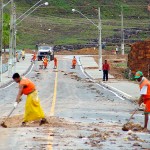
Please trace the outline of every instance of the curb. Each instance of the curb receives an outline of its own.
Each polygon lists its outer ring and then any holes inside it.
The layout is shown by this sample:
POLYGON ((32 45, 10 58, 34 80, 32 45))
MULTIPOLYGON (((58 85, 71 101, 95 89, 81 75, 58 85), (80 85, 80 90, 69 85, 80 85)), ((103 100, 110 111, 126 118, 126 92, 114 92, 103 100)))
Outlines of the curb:
MULTIPOLYGON (((9 85, 14 83, 14 82, 11 78, 10 81, 7 82, 0 86, 0 90, 5 88, 9 85)), ((31 63, 31 64, 26 71, 22 74, 20 75, 24 76, 28 74, 28 73, 34 65, 34 63, 31 63)))

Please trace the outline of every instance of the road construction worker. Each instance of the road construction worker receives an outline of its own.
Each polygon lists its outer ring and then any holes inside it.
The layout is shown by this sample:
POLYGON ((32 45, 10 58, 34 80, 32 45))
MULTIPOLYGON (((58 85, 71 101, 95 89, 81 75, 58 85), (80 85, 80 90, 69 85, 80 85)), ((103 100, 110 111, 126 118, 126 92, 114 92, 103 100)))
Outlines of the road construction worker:
POLYGON ((57 69, 58 61, 56 57, 54 57, 54 69, 57 69))
POLYGON ((35 51, 31 60, 31 62, 35 62, 35 61, 37 58, 36 52, 35 51))
POLYGON ((103 81, 108 81, 108 73, 110 69, 110 67, 108 63, 107 64, 107 60, 106 59, 104 64, 103 65, 103 69, 102 67, 103 71, 103 81))
POLYGON ((25 52, 26 51, 22 50, 22 60, 26 59, 25 58, 25 52))
POLYGON ((76 57, 74 55, 72 62, 72 69, 75 69, 77 62, 76 57))
POLYGON ((47 119, 46 121, 45 116, 40 104, 40 99, 39 99, 35 84, 30 80, 28 78, 22 77, 17 73, 15 73, 12 78, 13 78, 14 81, 19 84, 19 89, 18 94, 16 100, 16 102, 14 104, 15 109, 20 101, 22 94, 27 95, 25 107, 25 110, 24 119, 22 123, 22 126, 25 126, 27 122, 32 121, 41 120, 40 123, 40 125, 47 123, 47 119))
POLYGON ((48 60, 46 56, 45 56, 43 60, 43 64, 45 69, 47 68, 48 64, 48 60))
POLYGON ((19 62, 19 59, 18 52, 16 52, 16 61, 19 62))
POLYGON ((142 72, 140 71, 138 71, 137 73, 136 71, 135 78, 139 83, 140 91, 140 95, 141 95, 138 102, 139 106, 140 106, 143 102, 145 107, 144 110, 145 120, 144 127, 143 131, 146 132, 149 130, 147 129, 149 117, 150 111, 150 81, 146 78, 144 77, 142 72))

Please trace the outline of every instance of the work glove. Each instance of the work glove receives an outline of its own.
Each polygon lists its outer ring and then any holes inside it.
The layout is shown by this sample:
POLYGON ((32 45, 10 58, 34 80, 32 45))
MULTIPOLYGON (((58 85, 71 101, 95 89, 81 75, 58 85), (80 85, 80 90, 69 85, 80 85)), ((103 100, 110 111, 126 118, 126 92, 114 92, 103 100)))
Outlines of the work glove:
POLYGON ((14 108, 17 108, 18 104, 18 102, 15 102, 14 104, 14 108))

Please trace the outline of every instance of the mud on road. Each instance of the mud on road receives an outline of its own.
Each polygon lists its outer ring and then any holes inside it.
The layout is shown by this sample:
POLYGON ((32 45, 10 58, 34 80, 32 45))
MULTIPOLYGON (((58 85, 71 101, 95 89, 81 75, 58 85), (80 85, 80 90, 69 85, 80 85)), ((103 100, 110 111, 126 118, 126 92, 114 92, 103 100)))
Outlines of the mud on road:
MULTIPOLYGON (((59 59, 59 70, 52 70, 53 64, 51 63, 48 69, 37 72, 31 72, 28 77, 35 82, 41 99, 41 103, 47 117, 49 123, 39 127, 39 121, 28 123, 26 127, 21 127, 21 124, 23 117, 25 98, 21 102, 10 119, 6 122, 8 129, 0 128, 1 135, 0 136, 0 146, 2 150, 7 150, 11 149, 20 150, 38 150, 57 149, 55 150, 64 149, 82 149, 93 150, 97 149, 112 150, 124 150, 129 149, 133 150, 144 149, 150 149, 150 134, 137 131, 130 131, 126 132, 122 131, 122 127, 127 121, 131 114, 130 113, 137 107, 129 101, 120 99, 113 94, 94 83, 82 73, 78 65, 75 70, 71 69, 71 60, 60 56, 59 59), (52 106, 54 103, 54 112, 51 113, 52 106), (54 90, 56 93, 56 99, 54 99, 54 90), (55 90, 54 89, 57 83, 57 89, 55 90)), ((15 83, 14 85, 0 93, 0 106, 1 112, 0 116, 2 121, 9 112, 13 105, 17 91, 17 86, 15 83)), ((138 112, 132 120, 134 123, 143 124, 143 117, 142 112, 138 112)))

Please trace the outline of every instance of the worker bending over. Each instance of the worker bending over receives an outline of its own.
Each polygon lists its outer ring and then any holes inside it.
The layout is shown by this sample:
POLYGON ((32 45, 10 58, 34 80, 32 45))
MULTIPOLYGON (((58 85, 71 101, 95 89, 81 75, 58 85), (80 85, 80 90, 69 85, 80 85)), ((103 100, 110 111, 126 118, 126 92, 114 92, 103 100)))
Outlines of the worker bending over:
POLYGON ((45 56, 43 60, 44 69, 46 69, 48 65, 48 60, 46 56, 45 56))
POLYGON ((72 69, 75 69, 77 62, 76 57, 74 55, 72 62, 72 69))
POLYGON ((150 81, 144 77, 143 78, 143 73, 141 71, 137 71, 139 72, 136 72, 135 77, 139 83, 140 91, 140 95, 141 95, 139 99, 139 103, 138 101, 139 106, 143 103, 145 104, 145 108, 144 112, 145 118, 144 128, 143 131, 146 132, 149 130, 147 129, 149 117, 150 111, 150 81))
POLYGON ((44 113, 40 104, 40 99, 39 99, 37 91, 34 83, 30 80, 28 78, 22 77, 17 73, 15 73, 12 78, 13 78, 14 81, 19 84, 19 89, 18 94, 16 100, 16 102, 14 104, 15 109, 20 101, 22 94, 27 95, 25 107, 25 110, 24 119, 22 123, 22 126, 25 126, 27 122, 32 121, 41 120, 40 123, 40 125, 47 123, 47 119, 46 121, 44 113))

